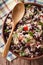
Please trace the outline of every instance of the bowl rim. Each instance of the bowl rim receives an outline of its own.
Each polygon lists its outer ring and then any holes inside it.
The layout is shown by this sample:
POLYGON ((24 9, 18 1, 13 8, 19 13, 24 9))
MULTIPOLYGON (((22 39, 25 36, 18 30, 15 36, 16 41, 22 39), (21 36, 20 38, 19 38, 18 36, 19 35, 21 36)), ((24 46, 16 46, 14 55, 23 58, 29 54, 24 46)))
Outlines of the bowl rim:
MULTIPOLYGON (((22 57, 17 54, 13 52, 11 51, 13 50, 10 50, 13 54, 20 58, 28 60, 31 60, 29 61, 39 59, 43 57, 43 55, 31 58, 27 57, 22 57)), ((7 19, 7 18, 12 11, 10 11, 9 14, 8 13, 3 23, 2 30, 2 37, 5 44, 4 32, 4 25, 7 19)), ((29 3, 23 3, 26 5, 27 4, 31 4, 39 7, 43 7, 43 5, 31 2, 27 2, 29 3)))

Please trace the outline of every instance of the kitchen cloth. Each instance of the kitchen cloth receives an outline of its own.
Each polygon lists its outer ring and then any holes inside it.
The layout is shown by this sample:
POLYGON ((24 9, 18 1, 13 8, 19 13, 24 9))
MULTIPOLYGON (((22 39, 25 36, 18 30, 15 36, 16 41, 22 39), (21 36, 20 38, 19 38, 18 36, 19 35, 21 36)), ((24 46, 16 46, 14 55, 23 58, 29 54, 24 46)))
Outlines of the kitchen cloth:
POLYGON ((16 3, 16 0, 0 0, 0 18, 1 18, 9 13, 14 7, 16 3))

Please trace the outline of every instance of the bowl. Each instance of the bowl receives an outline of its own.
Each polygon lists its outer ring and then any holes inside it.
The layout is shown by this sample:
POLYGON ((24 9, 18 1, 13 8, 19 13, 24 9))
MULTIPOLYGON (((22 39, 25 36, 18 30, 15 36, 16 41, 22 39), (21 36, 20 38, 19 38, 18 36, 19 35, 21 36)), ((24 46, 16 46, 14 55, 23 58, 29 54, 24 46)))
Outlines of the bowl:
MULTIPOLYGON (((3 39, 6 44, 6 39, 4 33, 5 23, 7 20, 8 18, 11 22, 12 20, 12 15, 11 17, 12 12, 12 10, 7 16, 3 24, 2 33, 3 39)), ((18 57, 21 58, 28 60, 33 60, 38 59, 43 57, 43 55, 31 58, 27 57, 22 57, 18 55, 18 54, 13 52, 11 48, 9 50, 18 57)), ((43 9, 43 5, 38 4, 34 3, 27 2, 29 3, 24 3, 24 5, 30 4, 33 5, 40 7, 38 8, 42 7, 43 9)))

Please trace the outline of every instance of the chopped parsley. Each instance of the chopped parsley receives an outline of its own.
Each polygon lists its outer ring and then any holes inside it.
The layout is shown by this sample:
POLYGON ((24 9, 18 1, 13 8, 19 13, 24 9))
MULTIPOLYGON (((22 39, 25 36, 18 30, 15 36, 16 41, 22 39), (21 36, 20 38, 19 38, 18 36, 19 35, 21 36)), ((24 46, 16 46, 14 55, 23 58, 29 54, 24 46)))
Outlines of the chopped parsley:
POLYGON ((27 33, 31 35, 29 36, 33 36, 33 32, 29 32, 27 33))
POLYGON ((22 51, 18 54, 21 56, 25 56, 26 54, 22 51))
POLYGON ((43 23, 41 22, 39 22, 39 25, 43 26, 43 23))
POLYGON ((6 32, 8 32, 8 29, 3 30, 6 32))

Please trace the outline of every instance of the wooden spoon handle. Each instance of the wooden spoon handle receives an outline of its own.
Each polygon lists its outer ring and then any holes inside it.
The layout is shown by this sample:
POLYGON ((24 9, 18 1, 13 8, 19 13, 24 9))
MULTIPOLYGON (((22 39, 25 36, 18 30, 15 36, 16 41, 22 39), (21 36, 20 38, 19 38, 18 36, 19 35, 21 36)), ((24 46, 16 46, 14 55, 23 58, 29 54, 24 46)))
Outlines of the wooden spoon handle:
POLYGON ((12 35, 14 28, 11 30, 11 32, 8 39, 6 44, 5 45, 2 55, 4 57, 6 57, 10 46, 12 38, 12 35))

